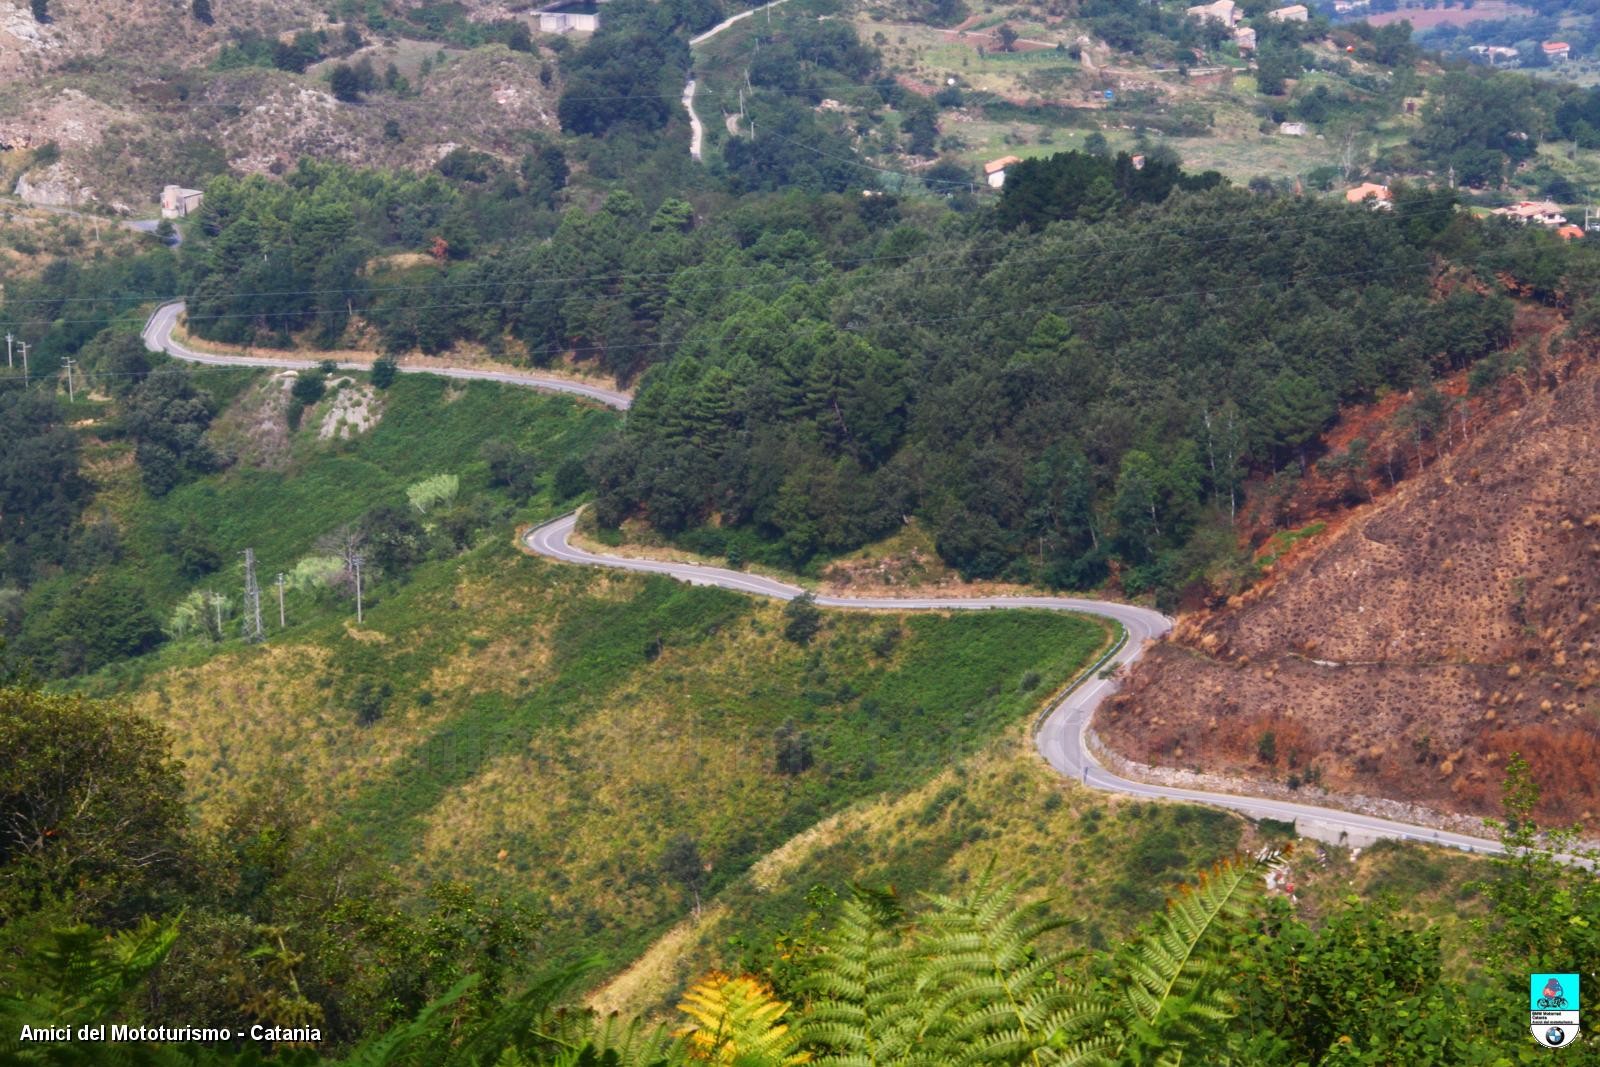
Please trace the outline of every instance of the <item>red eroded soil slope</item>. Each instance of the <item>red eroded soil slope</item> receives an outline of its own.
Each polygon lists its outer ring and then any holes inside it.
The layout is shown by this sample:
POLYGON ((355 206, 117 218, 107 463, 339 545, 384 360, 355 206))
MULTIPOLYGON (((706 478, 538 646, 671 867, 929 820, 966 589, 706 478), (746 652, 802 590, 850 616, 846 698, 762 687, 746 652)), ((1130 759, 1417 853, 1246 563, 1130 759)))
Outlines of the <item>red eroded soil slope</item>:
POLYGON ((1331 791, 1383 796, 1471 814, 1495 813, 1505 757, 1520 750, 1543 785, 1545 817, 1600 821, 1600 503, 1600 368, 1591 359, 1574 362, 1555 374, 1549 389, 1473 433, 1473 439, 1375 503, 1352 514, 1283 573, 1214 614, 1188 619, 1135 670, 1126 688, 1097 719, 1101 737, 1117 752, 1139 761, 1275 779, 1318 782, 1331 791))

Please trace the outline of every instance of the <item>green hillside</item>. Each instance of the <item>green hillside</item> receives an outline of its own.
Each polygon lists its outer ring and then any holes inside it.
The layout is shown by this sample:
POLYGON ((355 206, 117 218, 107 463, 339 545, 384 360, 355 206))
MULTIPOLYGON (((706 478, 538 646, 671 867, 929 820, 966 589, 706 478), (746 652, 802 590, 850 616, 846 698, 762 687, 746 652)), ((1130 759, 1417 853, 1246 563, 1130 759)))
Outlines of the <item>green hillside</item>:
POLYGON ((573 468, 618 421, 615 413, 520 388, 406 375, 381 391, 350 375, 328 375, 326 391, 287 429, 293 382, 263 372, 204 369, 148 378, 163 390, 208 395, 208 425, 189 455, 211 450, 225 467, 156 493, 130 423, 156 386, 121 387, 74 404, 88 489, 77 528, 96 532, 98 554, 69 546, 59 573, 34 583, 23 599, 15 649, 38 670, 67 674, 74 662, 104 664, 66 684, 142 711, 169 731, 200 824, 217 828, 236 816, 238 797, 266 790, 326 832, 351 833, 414 899, 437 882, 465 881, 546 914, 540 945, 547 959, 599 954, 620 967, 701 899, 710 899, 770 850, 856 802, 915 788, 1024 721, 1108 640, 1102 624, 1053 612, 825 614, 816 636, 794 635, 780 605, 654 579, 557 565, 518 552, 513 531, 574 506, 585 476, 573 468), (255 549, 267 639, 246 641, 241 553, 255 549), (453 498, 418 509, 407 491, 440 474, 457 478, 453 498), (705 877, 686 881, 666 872, 674 843, 703 857, 705 877), (364 556, 361 622, 339 554, 350 543, 364 556), (103 612, 109 590, 137 621, 103 612), (274 577, 287 573, 281 628, 274 577), (356 405, 363 430, 334 416, 356 405))

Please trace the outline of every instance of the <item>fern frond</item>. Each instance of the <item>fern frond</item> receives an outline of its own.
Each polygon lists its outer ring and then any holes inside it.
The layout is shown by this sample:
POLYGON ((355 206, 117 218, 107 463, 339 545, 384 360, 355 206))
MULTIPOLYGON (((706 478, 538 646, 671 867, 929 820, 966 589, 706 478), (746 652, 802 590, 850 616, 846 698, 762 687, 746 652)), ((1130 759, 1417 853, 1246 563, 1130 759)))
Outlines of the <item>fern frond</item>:
POLYGON ((904 915, 896 898, 857 888, 840 906, 838 918, 824 939, 823 949, 814 960, 805 988, 812 996, 800 1028, 805 1045, 816 1052, 818 1064, 837 1065, 937 1063, 922 1040, 923 1012, 916 990, 921 965, 905 946, 904 915))
POLYGON ((1242 915, 1267 871, 1282 862, 1276 852, 1220 861, 1191 885, 1182 887, 1150 928, 1119 955, 1120 987, 1129 1035, 1123 1046, 1142 1044, 1167 1056, 1180 1055, 1187 1039, 1203 1023, 1219 1024, 1232 1016, 1233 1003, 1221 981, 1220 966, 1209 950, 1207 939, 1218 927, 1242 915))
POLYGON ((809 1062, 812 1056, 798 1050, 799 1039, 782 1020, 790 1005, 776 998, 769 987, 754 977, 713 973, 686 992, 679 1008, 692 1022, 676 1034, 685 1040, 689 1055, 693 1060, 723 1064, 768 1063, 785 1067, 809 1062))
POLYGON ((1045 951, 1041 946, 1045 936, 1068 922, 1050 913, 1044 901, 1018 905, 1015 884, 996 884, 987 871, 970 894, 960 898, 934 896, 920 947, 926 961, 917 991, 927 1000, 928 1031, 943 1042, 953 1063, 1044 1063, 1057 1061, 1052 1044, 1063 1045, 1111 1016, 1103 998, 1059 977, 1067 962, 1066 953, 1045 951))

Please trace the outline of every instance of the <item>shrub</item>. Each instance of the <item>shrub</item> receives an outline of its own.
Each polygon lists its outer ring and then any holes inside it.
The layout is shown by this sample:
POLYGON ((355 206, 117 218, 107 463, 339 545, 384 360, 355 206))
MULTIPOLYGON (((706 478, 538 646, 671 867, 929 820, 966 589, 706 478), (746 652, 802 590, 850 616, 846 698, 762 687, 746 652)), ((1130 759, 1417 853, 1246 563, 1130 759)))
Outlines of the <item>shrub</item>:
POLYGON ((557 496, 563 500, 572 498, 587 490, 590 486, 590 479, 582 461, 572 457, 568 457, 558 464, 553 473, 553 488, 557 496))
POLYGON ((344 562, 339 556, 310 556, 300 559, 289 573, 287 581, 288 588, 297 591, 304 591, 328 584, 344 570, 344 562))
POLYGON ((535 456, 500 437, 484 443, 481 453, 488 466, 491 484, 507 488, 520 497, 528 497, 537 491, 539 471, 535 456))
POLYGON ((291 397, 303 407, 315 405, 326 394, 326 384, 323 378, 314 375, 309 372, 299 372, 291 389, 291 397))
POLYGON ((793 719, 788 719, 775 732, 775 766, 778 773, 784 775, 797 775, 803 773, 813 765, 814 759, 810 735, 797 727, 793 719))
POLYGON ((374 361, 370 374, 372 384, 376 389, 385 390, 389 388, 397 378, 399 371, 398 364, 392 359, 385 357, 380 357, 374 361))
POLYGON ((352 694, 351 701, 358 723, 363 726, 370 725, 382 717, 392 695, 392 688, 389 682, 376 682, 369 678, 364 678, 356 686, 352 694))
POLYGON ((788 602, 784 609, 785 624, 784 637, 791 642, 801 645, 808 645, 821 628, 821 611, 816 607, 814 595, 808 592, 801 595, 788 602))
POLYGON ((459 489, 459 476, 452 474, 438 474, 407 487, 406 495, 413 508, 420 513, 426 514, 431 508, 454 501, 459 489))

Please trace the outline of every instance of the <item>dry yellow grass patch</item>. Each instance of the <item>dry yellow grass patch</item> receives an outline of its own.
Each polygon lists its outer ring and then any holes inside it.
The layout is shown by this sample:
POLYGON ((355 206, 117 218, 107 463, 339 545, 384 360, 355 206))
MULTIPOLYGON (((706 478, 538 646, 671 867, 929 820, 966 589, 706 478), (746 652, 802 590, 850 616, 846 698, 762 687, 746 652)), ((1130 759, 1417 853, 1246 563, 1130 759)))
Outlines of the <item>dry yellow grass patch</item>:
POLYGON ((267 776, 291 775, 312 793, 313 807, 328 807, 334 800, 353 794, 368 779, 407 754, 429 724, 448 713, 443 707, 415 708, 400 695, 378 723, 363 728, 333 690, 320 684, 332 655, 327 649, 303 645, 267 645, 256 649, 222 655, 202 665, 165 671, 128 698, 136 709, 164 723, 174 736, 174 755, 184 761, 192 795, 205 817, 218 801, 237 793, 240 784, 267 776))
POLYGON ((742 627, 717 641, 684 649, 667 649, 643 685, 612 694, 603 706, 570 727, 539 732, 522 752, 498 758, 468 783, 446 795, 427 820, 419 857, 431 868, 491 873, 485 867, 501 848, 508 849, 519 886, 545 894, 556 912, 580 908, 607 914, 659 914, 677 898, 676 888, 629 877, 634 869, 654 866, 668 831, 702 837, 713 835, 730 812, 753 813, 773 809, 771 781, 750 769, 770 763, 770 736, 749 726, 737 714, 742 698, 774 672, 795 670, 804 652, 742 627), (700 709, 725 708, 713 725, 702 725, 700 709))
POLYGON ((1084 840, 1081 817, 1092 807, 1114 816, 1123 801, 1084 790, 1058 776, 1036 756, 1027 730, 1021 726, 986 749, 907 792, 863 801, 792 837, 753 865, 747 875, 695 917, 688 917, 656 941, 635 963, 594 991, 587 1002, 598 1010, 632 1015, 656 1013, 700 973, 724 963, 719 955, 729 936, 744 929, 742 915, 751 895, 763 896, 823 878, 837 890, 844 886, 838 857, 847 856, 853 875, 867 882, 895 875, 879 866, 902 850, 948 845, 943 867, 933 876, 949 887, 966 883, 991 868, 1025 880, 1024 900, 1061 893, 1067 911, 1098 896, 1093 887, 1106 872, 1076 866, 1069 857, 1072 846, 1084 840), (963 802, 980 808, 991 832, 978 841, 951 827, 946 816, 927 819, 928 810, 957 787, 963 802))
POLYGON ((463 694, 495 692, 516 693, 554 679, 550 667, 553 653, 549 642, 552 626, 546 625, 520 627, 509 634, 496 637, 492 631, 475 631, 473 637, 489 643, 475 649, 470 642, 433 668, 428 677, 427 688, 436 694, 451 693, 463 694))
POLYGON ((704 908, 700 916, 688 916, 652 944, 650 948, 623 972, 591 994, 587 1002, 588 1007, 602 1014, 617 1014, 627 1017, 638 1015, 643 1008, 658 1001, 665 991, 685 986, 696 976, 689 971, 689 949, 702 935, 704 930, 726 920, 728 909, 719 903, 704 908))
MULTIPOLYGON (((942 790, 998 759, 994 754, 984 754, 960 768, 950 768, 911 792, 865 801, 828 818, 789 839, 754 864, 743 881, 763 894, 801 877, 822 852, 851 843, 864 854, 880 852, 888 845, 882 839, 887 829, 906 822, 942 790)), ((595 1010, 633 1015, 652 1012, 706 966, 707 948, 719 942, 735 918, 726 904, 720 900, 705 908, 699 917, 689 916, 660 938, 627 969, 591 993, 587 1003, 595 1010)), ((1012 759, 997 757, 1009 769, 1013 764, 1012 759)))

